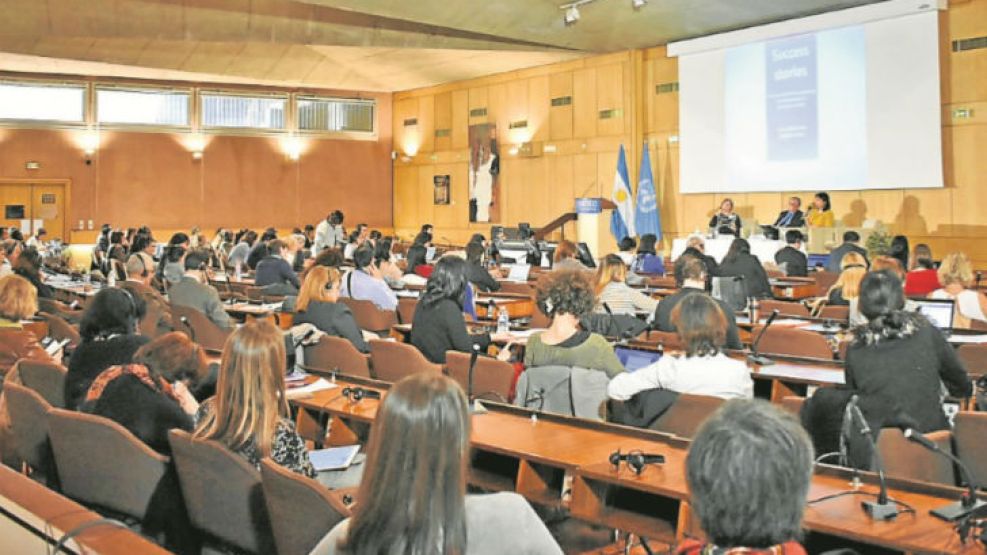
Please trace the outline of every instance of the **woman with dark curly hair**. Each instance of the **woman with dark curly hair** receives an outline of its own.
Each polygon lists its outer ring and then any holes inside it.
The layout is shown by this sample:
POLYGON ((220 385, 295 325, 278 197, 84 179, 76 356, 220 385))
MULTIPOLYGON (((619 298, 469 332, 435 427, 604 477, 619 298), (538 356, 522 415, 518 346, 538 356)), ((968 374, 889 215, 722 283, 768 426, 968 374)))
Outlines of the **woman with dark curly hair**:
POLYGON ((578 367, 604 371, 611 378, 625 370, 611 347, 603 336, 581 329, 579 324, 580 318, 591 311, 595 305, 594 286, 589 276, 578 270, 564 270, 546 274, 539 282, 536 297, 539 309, 553 319, 550 326, 544 333, 532 335, 528 340, 525 353, 525 366, 530 367, 556 365, 578 367))

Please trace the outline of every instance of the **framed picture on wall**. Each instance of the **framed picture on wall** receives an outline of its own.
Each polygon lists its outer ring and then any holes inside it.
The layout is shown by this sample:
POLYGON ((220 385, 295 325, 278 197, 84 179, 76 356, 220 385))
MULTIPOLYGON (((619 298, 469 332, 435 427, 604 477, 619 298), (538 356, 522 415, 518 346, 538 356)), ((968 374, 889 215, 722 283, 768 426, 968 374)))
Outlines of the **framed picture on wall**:
POLYGON ((434 189, 434 205, 448 205, 451 203, 450 180, 451 180, 450 175, 436 175, 433 177, 434 189))

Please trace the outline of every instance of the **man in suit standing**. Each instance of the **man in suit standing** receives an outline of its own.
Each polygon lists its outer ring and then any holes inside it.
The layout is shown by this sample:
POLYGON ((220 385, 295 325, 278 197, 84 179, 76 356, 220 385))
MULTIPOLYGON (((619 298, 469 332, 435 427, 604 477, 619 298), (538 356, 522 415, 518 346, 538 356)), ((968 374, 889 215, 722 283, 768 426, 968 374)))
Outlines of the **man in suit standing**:
POLYGON ((788 199, 788 209, 781 212, 773 225, 777 228, 794 227, 805 227, 804 214, 800 209, 801 203, 801 198, 792 196, 788 199))
POLYGON ((169 288, 168 293, 169 299, 172 305, 189 307, 203 313, 214 323, 221 328, 228 329, 233 327, 229 316, 224 309, 222 302, 216 289, 207 283, 204 272, 209 259, 208 254, 197 251, 187 253, 184 264, 185 272, 180 281, 169 288))
POLYGON ((844 255, 850 252, 856 252, 862 255, 869 266, 866 249, 859 246, 860 237, 858 233, 854 231, 846 231, 843 236, 843 244, 833 250, 830 254, 828 262, 826 267, 827 271, 837 273, 841 272, 841 262, 844 255))
MULTIPOLYGON (((653 326, 660 331, 669 332, 675 332, 676 328, 671 322, 671 313, 681 300, 690 295, 697 294, 705 294, 706 277, 705 266, 700 258, 690 255, 683 254, 676 261, 674 265, 675 280, 679 287, 677 292, 661 300, 656 309, 653 321, 653 326)), ((714 299, 721 309, 726 319, 727 325, 724 348, 733 349, 742 349, 743 347, 739 337, 739 333, 733 309, 722 300, 714 299)))
POLYGON ((803 239, 801 231, 794 229, 789 229, 786 233, 785 237, 787 246, 780 250, 775 255, 775 262, 784 267, 787 276, 807 277, 807 256, 800 250, 802 245, 803 239))

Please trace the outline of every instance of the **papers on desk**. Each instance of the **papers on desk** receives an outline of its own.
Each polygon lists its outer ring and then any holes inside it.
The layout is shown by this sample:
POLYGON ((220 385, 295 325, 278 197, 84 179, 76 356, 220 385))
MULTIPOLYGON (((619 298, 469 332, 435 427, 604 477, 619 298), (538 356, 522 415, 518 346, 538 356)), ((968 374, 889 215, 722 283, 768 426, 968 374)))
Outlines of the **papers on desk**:
POLYGON ((286 395, 288 399, 295 399, 307 397, 319 391, 327 390, 338 387, 337 385, 328 381, 323 378, 319 378, 310 384, 299 387, 290 388, 286 390, 286 395))
POLYGON ((348 468, 353 462, 359 452, 360 446, 358 445, 345 446, 323 449, 309 452, 309 457, 312 464, 316 471, 341 470, 348 468))
POLYGON ((395 290, 395 296, 402 298, 419 298, 421 292, 410 290, 395 290))
POLYGON ((952 334, 948 336, 948 342, 958 344, 968 344, 987 343, 987 335, 979 334, 981 335, 966 335, 952 334))

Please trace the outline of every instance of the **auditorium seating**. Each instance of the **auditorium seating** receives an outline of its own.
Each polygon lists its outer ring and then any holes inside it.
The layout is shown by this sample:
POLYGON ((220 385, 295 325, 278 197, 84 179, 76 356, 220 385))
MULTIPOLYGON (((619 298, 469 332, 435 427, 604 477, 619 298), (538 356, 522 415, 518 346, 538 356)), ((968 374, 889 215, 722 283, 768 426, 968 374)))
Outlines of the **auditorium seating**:
POLYGON ((63 366, 49 362, 35 361, 28 359, 21 359, 15 364, 22 384, 38 393, 53 407, 62 408, 64 404, 64 398, 65 378, 67 371, 63 366))
POLYGON ((965 344, 958 347, 957 354, 963 363, 968 372, 973 376, 981 376, 987 373, 987 344, 965 344))
POLYGON ((672 434, 682 438, 691 439, 705 420, 723 404, 724 400, 717 397, 685 394, 681 394, 675 402, 654 423, 650 428, 657 431, 672 434))
POLYGON ((406 376, 419 372, 442 372, 442 366, 428 361, 417 348, 411 345, 385 340, 370 340, 372 371, 374 379, 390 382, 395 382, 406 376))
MULTIPOLYGON (((821 359, 833 359, 833 352, 826 338, 818 333, 785 326, 770 326, 761 338, 758 347, 760 353, 814 358, 821 359)), ((752 337, 758 337, 764 326, 755 326, 752 331, 752 337)))
POLYGON ((760 307, 761 320, 766 319, 769 314, 775 310, 779 310, 779 317, 809 317, 810 313, 806 306, 799 302, 795 302, 772 300, 761 300, 760 307))
POLYGON ((371 378, 370 363, 370 356, 359 351, 347 339, 325 335, 315 345, 305 346, 304 351, 304 366, 305 370, 323 374, 328 374, 336 370, 348 375, 367 378, 371 378))
MULTIPOLYGON (((472 392, 475 398, 505 402, 509 400, 514 379, 514 367, 509 363, 486 356, 478 356, 474 371, 472 392)), ((446 366, 450 376, 462 387, 464 391, 469 392, 469 369, 471 354, 453 351, 446 351, 446 366)))
POLYGON ((70 350, 76 348, 81 341, 81 337, 77 329, 62 318, 56 315, 43 312, 39 312, 38 317, 47 322, 49 331, 49 336, 60 341, 68 339, 66 347, 70 350))
POLYGON ((654 330, 650 330, 640 334, 637 338, 637 340, 656 344, 661 347, 672 350, 678 350, 684 347, 677 333, 673 332, 666 332, 654 330))
POLYGON ((173 304, 172 308, 173 325, 174 329, 185 332, 191 339, 199 344, 208 351, 221 352, 227 339, 232 332, 229 330, 223 329, 208 319, 205 314, 195 309, 173 304))
POLYGON ((412 324, 414 315, 419 300, 415 298, 402 297, 398 299, 398 305, 397 310, 399 323, 404 324, 412 324))
POLYGON ((811 275, 815 280, 817 297, 826 297, 830 288, 835 284, 839 277, 838 273, 826 271, 819 271, 811 273, 811 275))
POLYGON ((262 459, 261 465, 262 486, 267 509, 271 519, 271 527, 278 554, 307 554, 337 523, 350 516, 350 510, 323 485, 312 479, 288 470, 270 459, 262 459))
POLYGON ((779 401, 782 408, 797 418, 799 418, 801 413, 802 408, 807 398, 796 396, 785 396, 779 401))
POLYGON ((352 312, 357 324, 361 329, 386 336, 397 322, 397 315, 396 311, 383 310, 377 307, 372 301, 353 299, 345 297, 340 297, 339 301, 347 305, 352 312))
MULTIPOLYGON (((13 453, 30 471, 32 476, 58 490, 57 476, 49 440, 49 432, 48 413, 53 409, 39 393, 17 383, 7 382, 3 387, 4 404, 10 419, 10 441, 13 453)), ((5 454, 4 459, 13 459, 5 454)))
MULTIPOLYGON (((884 428, 878 434, 877 446, 887 475, 892 477, 951 485, 956 485, 956 480, 952 462, 945 457, 930 451, 924 447, 906 439, 900 429, 884 428)), ((930 440, 934 442, 944 451, 952 452, 952 434, 948 431, 937 431, 925 435, 930 440)))
POLYGON ((956 455, 963 461, 973 474, 974 480, 981 488, 987 487, 987 444, 987 412, 960 411, 955 417, 953 433, 956 455))

